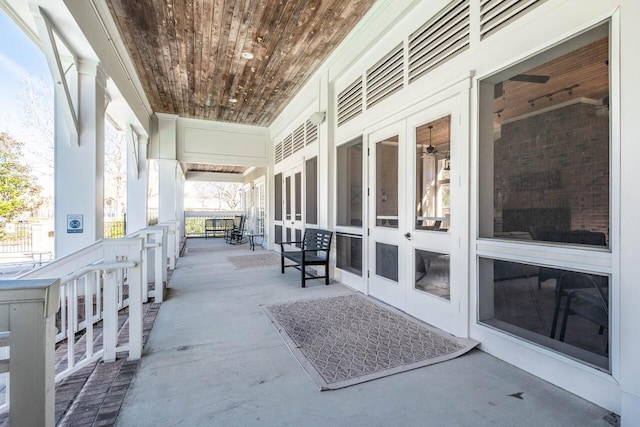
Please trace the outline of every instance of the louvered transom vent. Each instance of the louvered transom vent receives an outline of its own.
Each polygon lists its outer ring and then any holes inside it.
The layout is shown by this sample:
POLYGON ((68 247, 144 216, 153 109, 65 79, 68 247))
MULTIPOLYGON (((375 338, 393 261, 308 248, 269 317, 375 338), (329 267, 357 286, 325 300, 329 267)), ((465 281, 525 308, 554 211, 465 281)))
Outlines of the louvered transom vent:
POLYGON ((283 146, 282 148, 282 142, 276 144, 274 152, 274 162, 276 163, 280 163, 278 162, 282 161, 283 156, 282 158, 283 151, 282 153, 283 146))
POLYGON ((457 0, 451 3, 411 35, 409 39, 409 79, 410 83, 429 72, 434 68, 469 48, 470 33, 469 0, 457 0))
POLYGON ((284 139, 282 143, 283 145, 283 159, 285 159, 291 155, 293 153, 292 148, 292 143, 293 139, 291 134, 284 139))
POLYGON ((358 78, 358 79, 345 89, 338 95, 338 127, 357 116, 363 112, 362 76, 358 78))
POLYGON ((547 0, 481 0, 480 34, 481 40, 501 29, 547 0))
POLYGON ((306 145, 309 145, 315 142, 318 138, 318 125, 316 125, 312 124, 310 120, 306 120, 306 145))
POLYGON ((304 123, 297 128, 295 130, 293 134, 293 152, 297 152, 305 146, 305 136, 304 132, 305 130, 304 123))
POLYGON ((373 66, 367 70, 367 78, 366 82, 367 94, 367 108, 369 108, 385 99, 392 94, 402 89, 404 82, 404 45, 401 43, 373 66))

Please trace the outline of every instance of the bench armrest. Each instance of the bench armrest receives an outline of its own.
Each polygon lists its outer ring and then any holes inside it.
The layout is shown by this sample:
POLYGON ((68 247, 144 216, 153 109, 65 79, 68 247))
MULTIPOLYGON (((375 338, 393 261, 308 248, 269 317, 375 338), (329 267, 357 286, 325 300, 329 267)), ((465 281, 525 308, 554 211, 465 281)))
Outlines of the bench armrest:
POLYGON ((286 242, 280 242, 281 252, 285 252, 284 249, 284 245, 302 244, 304 242, 300 241, 288 241, 286 242))

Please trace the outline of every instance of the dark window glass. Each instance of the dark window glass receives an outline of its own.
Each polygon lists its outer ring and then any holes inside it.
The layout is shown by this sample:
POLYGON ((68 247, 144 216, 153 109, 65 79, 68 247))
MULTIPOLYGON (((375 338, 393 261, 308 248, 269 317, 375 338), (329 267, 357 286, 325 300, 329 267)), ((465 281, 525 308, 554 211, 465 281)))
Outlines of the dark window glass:
POLYGON ((389 279, 396 282, 398 281, 398 246, 386 244, 384 243, 376 242, 376 275, 389 279))
POLYGON ((282 205, 283 201, 282 194, 282 175, 278 173, 275 177, 274 185, 275 201, 275 207, 274 205, 275 211, 274 220, 278 221, 282 221, 282 205))
POLYGON ((337 268, 348 271, 359 276, 362 276, 362 237, 360 236, 337 233, 336 236, 336 245, 337 253, 336 264, 337 268))
POLYGON ((480 262, 480 322, 587 363, 603 370, 609 370, 609 278, 606 276, 527 264, 482 258, 480 262))
POLYGON ((422 291, 450 300, 450 284, 449 280, 450 268, 450 256, 445 254, 415 249, 415 288, 422 291))
POLYGON ((355 140, 340 146, 337 149, 337 225, 342 226, 353 226, 362 227, 363 205, 363 150, 362 138, 360 137, 355 140))
POLYGON ((540 241, 568 245, 609 246, 610 210, 610 128, 609 49, 608 26, 605 25, 579 36, 483 81, 481 85, 481 147, 480 152, 481 198, 481 237, 490 237, 540 241))
POLYGON ((306 200, 306 224, 317 224, 317 172, 317 157, 314 158, 307 160, 305 169, 306 179, 305 187, 306 193, 305 192, 306 200))

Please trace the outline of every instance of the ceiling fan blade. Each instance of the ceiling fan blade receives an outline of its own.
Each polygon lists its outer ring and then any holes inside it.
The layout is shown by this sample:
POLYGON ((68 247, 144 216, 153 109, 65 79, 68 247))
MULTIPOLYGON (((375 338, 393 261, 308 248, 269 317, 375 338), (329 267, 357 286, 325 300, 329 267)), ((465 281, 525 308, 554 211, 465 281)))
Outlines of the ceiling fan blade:
POLYGON ((514 81, 543 84, 547 82, 550 78, 550 76, 540 75, 539 75, 518 74, 510 78, 509 80, 514 81))

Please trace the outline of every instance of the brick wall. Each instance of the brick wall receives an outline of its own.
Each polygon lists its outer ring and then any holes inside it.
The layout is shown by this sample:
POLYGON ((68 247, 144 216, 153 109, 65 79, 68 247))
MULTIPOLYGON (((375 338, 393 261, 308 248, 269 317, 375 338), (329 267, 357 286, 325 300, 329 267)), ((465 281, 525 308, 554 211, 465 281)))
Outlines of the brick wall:
MULTIPOLYGON (((563 209, 570 211, 570 229, 604 232, 608 241, 609 231, 609 123, 608 114, 597 114, 603 107, 582 103, 578 103, 501 125, 501 137, 494 142, 494 179, 495 187, 494 198, 495 232, 503 231, 503 210, 517 210, 546 209, 559 211, 563 209)), ((522 231, 528 231, 527 226, 536 224, 521 224, 522 231)), ((541 214, 539 221, 543 221, 541 214)))

